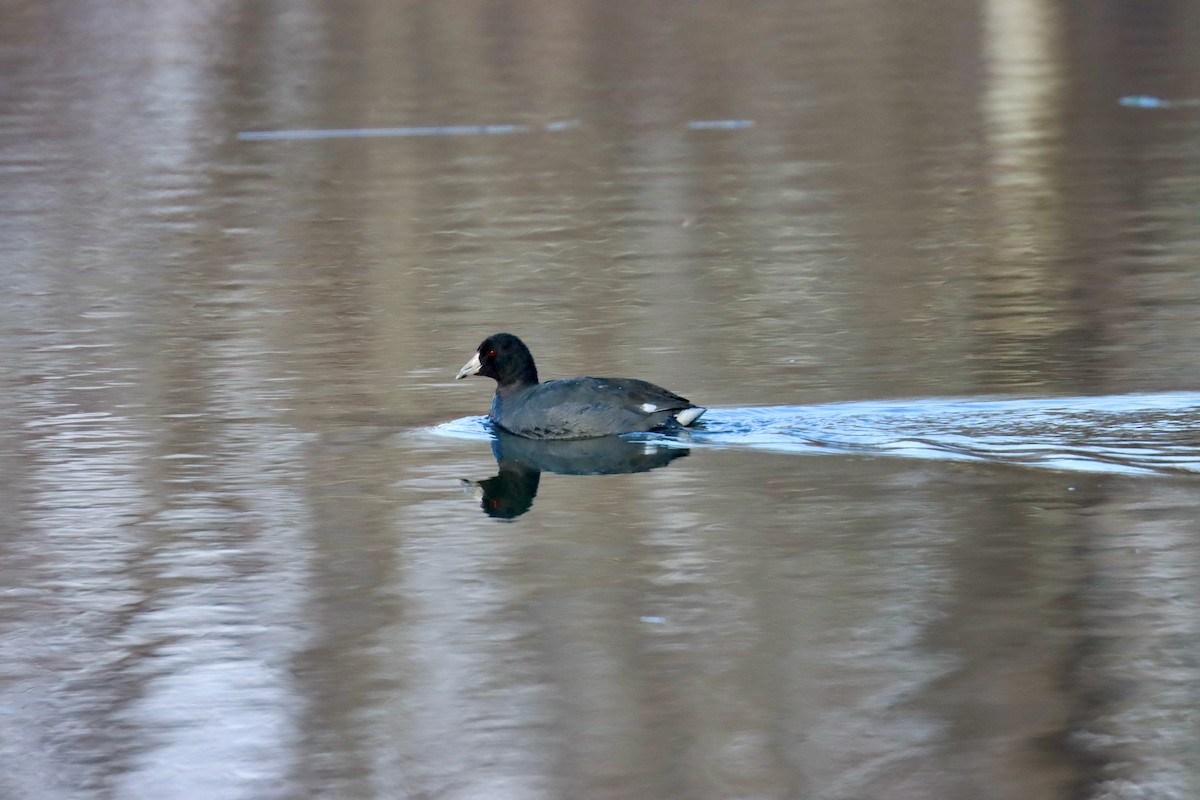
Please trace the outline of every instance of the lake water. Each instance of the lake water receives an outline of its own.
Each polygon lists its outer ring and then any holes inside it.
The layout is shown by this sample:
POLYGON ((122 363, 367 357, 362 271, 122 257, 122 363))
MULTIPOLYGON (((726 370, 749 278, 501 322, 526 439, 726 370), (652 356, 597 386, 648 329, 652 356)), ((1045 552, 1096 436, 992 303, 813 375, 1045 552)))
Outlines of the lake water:
POLYGON ((533 800, 1200 798, 1200 588, 1200 17, 1189 3, 810 3, 448 2, 45 4, 7 2, 0 39, 0 499, 0 797, 27 800, 190 800, 326 798, 533 800), (507 329, 529 342, 544 378, 593 373, 648 378, 711 408, 694 431, 545 446, 497 435, 484 420, 493 383, 452 379, 484 336, 507 329))

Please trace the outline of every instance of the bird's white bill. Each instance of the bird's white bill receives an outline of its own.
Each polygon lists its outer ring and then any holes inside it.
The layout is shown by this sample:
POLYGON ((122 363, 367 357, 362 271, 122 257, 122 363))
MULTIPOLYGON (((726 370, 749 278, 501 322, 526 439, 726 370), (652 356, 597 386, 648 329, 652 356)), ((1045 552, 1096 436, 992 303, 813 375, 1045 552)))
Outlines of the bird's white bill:
POLYGON ((702 407, 692 407, 678 412, 675 416, 676 420, 680 425, 685 427, 690 425, 703 415, 707 409, 702 407))
POLYGON ((462 368, 456 375, 456 380, 461 379, 467 376, 477 374, 482 367, 481 360, 477 352, 472 359, 466 364, 462 368))

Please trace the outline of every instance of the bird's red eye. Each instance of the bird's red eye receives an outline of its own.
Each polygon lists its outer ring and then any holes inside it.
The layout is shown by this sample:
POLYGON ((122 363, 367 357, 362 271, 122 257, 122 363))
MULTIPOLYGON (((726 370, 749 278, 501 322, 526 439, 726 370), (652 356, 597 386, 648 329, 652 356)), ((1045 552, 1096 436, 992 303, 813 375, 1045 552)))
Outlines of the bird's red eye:
POLYGON ((487 352, 486 356, 490 358, 495 357, 497 353, 495 349, 491 349, 487 352))

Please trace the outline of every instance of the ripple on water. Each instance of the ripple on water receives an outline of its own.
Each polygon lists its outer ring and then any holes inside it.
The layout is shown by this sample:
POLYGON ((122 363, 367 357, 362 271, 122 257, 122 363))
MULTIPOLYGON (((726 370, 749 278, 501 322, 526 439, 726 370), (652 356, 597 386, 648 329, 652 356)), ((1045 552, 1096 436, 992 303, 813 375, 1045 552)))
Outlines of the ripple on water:
MULTIPOLYGON (((795 406, 711 408, 698 426, 672 434, 648 434, 652 439, 698 447, 743 447, 807 454, 862 454, 926 459, 969 460, 1071 471, 1129 474, 1200 472, 1200 439, 1191 431, 1200 412, 1200 393, 1182 392, 1081 397, 1000 399, 992 398, 932 398, 795 406)), ((467 417, 440 424, 429 430, 436 435, 467 439, 488 439, 492 434, 486 417, 467 417)))

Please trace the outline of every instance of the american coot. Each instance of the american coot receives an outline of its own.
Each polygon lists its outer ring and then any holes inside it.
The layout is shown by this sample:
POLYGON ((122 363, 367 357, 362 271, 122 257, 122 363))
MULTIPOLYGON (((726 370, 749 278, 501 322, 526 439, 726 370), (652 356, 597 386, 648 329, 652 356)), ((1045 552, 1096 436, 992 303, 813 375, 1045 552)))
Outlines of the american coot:
POLYGON ((457 379, 476 374, 496 379, 497 385, 489 416, 500 427, 519 436, 540 439, 575 439, 644 431, 662 427, 689 426, 707 410, 659 386, 638 379, 582 377, 539 382, 534 360, 527 346, 515 335, 499 332, 481 342, 475 355, 457 374, 457 379))

